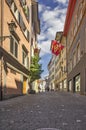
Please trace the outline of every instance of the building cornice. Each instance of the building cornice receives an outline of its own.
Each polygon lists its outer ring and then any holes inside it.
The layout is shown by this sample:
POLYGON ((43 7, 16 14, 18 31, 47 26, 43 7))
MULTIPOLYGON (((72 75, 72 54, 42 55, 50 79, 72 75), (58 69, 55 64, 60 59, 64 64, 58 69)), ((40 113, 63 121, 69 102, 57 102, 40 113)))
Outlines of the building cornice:
POLYGON ((18 72, 20 72, 23 73, 24 75, 26 75, 27 78, 29 75, 30 74, 29 69, 24 66, 23 64, 20 63, 16 58, 15 58, 9 53, 4 48, 0 47, 0 51, 3 55, 4 56, 4 59, 8 67, 13 68, 15 70, 18 70, 18 72), (15 68, 15 69, 14 68, 15 68))

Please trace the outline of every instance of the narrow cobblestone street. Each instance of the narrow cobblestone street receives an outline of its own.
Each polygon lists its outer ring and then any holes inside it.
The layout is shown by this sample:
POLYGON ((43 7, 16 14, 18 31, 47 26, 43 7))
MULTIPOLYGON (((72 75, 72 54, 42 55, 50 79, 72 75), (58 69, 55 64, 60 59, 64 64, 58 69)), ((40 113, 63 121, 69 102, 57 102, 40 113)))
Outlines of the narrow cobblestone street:
MULTIPOLYGON (((86 130, 86 96, 78 95, 80 94, 75 94, 64 92, 45 92, 47 93, 31 94, 33 95, 22 96, 0 102, 0 130, 40 130, 40 128, 52 128, 56 128, 56 130, 86 130)), ((49 130, 51 129, 47 129, 49 130)))

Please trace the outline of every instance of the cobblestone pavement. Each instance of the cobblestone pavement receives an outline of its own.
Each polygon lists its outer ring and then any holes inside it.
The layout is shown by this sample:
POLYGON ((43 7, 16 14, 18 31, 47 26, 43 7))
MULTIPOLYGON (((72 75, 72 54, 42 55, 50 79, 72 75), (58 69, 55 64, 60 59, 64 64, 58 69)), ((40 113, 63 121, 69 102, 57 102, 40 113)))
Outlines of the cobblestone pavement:
POLYGON ((65 92, 45 92, 47 93, 31 94, 33 95, 22 96, 0 102, 0 130, 86 130, 86 96, 82 96, 78 94, 74 94, 65 92), (41 129, 43 128, 49 128, 47 129, 41 129))

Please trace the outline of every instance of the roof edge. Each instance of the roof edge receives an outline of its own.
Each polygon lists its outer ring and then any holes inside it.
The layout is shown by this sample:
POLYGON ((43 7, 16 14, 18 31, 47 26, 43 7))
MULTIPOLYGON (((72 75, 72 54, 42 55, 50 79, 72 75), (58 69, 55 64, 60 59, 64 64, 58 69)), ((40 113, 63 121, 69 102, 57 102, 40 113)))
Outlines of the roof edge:
POLYGON ((64 28, 63 35, 66 36, 68 32, 70 25, 73 14, 75 8, 76 0, 69 0, 69 2, 67 10, 66 18, 64 28))

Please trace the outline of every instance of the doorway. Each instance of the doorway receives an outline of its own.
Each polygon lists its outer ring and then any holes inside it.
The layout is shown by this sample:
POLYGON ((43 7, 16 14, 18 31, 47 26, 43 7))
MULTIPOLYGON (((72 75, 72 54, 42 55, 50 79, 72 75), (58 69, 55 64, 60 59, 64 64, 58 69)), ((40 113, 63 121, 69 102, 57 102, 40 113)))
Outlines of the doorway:
POLYGON ((27 92, 27 78, 25 77, 23 77, 23 94, 26 94, 27 92))

